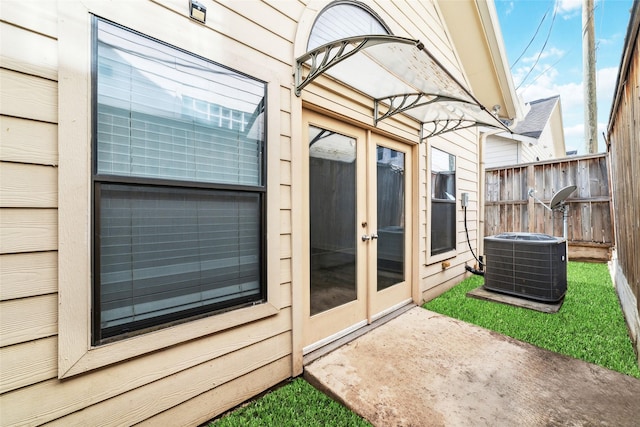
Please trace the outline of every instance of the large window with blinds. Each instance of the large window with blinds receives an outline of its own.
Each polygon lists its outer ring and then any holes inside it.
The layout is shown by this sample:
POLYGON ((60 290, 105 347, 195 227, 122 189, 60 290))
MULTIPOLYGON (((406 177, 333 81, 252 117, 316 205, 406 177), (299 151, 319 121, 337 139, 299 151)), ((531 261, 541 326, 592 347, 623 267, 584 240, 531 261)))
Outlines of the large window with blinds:
POLYGON ((456 157, 439 149, 433 148, 431 150, 431 255, 437 255, 456 250, 456 157))
POLYGON ((109 22, 95 18, 93 49, 93 314, 93 343, 98 344, 161 327, 266 300, 264 237, 265 211, 265 109, 266 83, 109 22))

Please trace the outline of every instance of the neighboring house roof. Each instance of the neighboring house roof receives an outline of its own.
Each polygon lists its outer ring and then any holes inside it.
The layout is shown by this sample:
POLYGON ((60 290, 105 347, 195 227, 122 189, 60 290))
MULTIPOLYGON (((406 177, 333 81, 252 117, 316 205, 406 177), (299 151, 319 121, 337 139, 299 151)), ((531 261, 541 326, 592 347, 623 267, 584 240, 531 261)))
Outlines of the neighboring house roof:
POLYGON ((548 122, 555 106, 561 97, 559 95, 543 99, 536 100, 529 103, 530 109, 524 119, 518 123, 512 131, 517 134, 538 139, 548 122))
POLYGON ((562 120, 561 101, 559 95, 533 101, 527 104, 528 111, 524 119, 511 128, 512 133, 494 133, 490 131, 485 140, 485 152, 487 156, 484 163, 488 167, 496 167, 560 158, 567 156, 562 120))

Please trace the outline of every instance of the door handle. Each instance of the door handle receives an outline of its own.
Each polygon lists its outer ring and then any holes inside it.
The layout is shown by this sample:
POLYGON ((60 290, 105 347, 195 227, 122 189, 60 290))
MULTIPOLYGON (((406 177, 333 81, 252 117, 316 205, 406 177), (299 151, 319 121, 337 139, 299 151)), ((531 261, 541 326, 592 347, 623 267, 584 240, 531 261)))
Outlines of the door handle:
POLYGON ((374 233, 372 233, 370 237, 371 237, 372 240, 378 239, 378 235, 374 233))
POLYGON ((369 240, 371 240, 371 236, 365 234, 364 236, 363 234, 361 238, 363 242, 365 242, 369 240))

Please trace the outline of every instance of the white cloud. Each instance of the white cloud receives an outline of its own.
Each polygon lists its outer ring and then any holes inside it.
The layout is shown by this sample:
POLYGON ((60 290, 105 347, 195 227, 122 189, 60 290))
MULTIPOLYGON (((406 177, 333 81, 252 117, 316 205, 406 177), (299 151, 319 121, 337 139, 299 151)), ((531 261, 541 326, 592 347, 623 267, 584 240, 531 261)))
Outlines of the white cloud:
MULTIPOLYGON (((559 74, 555 68, 551 68, 542 75, 538 77, 535 82, 520 89, 519 93, 526 102, 558 94, 561 95, 563 110, 570 110, 578 107, 582 107, 584 101, 582 82, 571 82, 564 84, 559 84, 555 81, 559 74)), ((618 70, 617 67, 608 67, 597 70, 596 84, 598 104, 607 108, 611 105, 618 70)), ((524 68, 519 68, 514 74, 514 80, 517 81, 524 76, 523 72, 524 68)))
POLYGON ((565 19, 569 19, 581 14, 582 8, 582 0, 557 0, 556 3, 557 13, 565 19))
POLYGON ((557 0, 556 5, 560 13, 572 12, 576 10, 581 10, 582 6, 582 0, 557 0))
POLYGON ((584 127, 583 123, 582 123, 571 126, 564 126, 565 146, 567 151, 574 150, 578 150, 579 153, 585 153, 584 140, 584 127))
POLYGON ((505 11, 505 14, 508 16, 513 12, 515 5, 514 1, 510 1, 508 4, 508 6, 505 11))
MULTIPOLYGON (((557 81, 559 74, 557 70, 553 68, 539 77, 534 83, 518 91, 519 95, 527 102, 552 96, 560 95, 563 114, 563 121, 565 137, 566 150, 577 149, 579 153, 585 153, 584 140, 584 98, 582 82, 571 82, 560 85, 557 81)), ((618 71, 617 67, 608 67, 597 70, 598 121, 598 151, 602 152, 606 150, 602 136, 606 129, 609 114, 618 71)), ((527 70, 526 66, 514 71, 514 79, 523 77, 527 70)))
POLYGON ((598 103, 605 106, 610 109, 613 98, 618 71, 618 66, 614 67, 608 67, 597 70, 596 79, 596 88, 598 103))
POLYGON ((575 138, 577 137, 582 138, 584 135, 584 125, 585 124, 582 123, 571 126, 566 126, 564 127, 565 135, 566 138, 575 138))
MULTIPOLYGON (((556 95, 560 95, 563 110, 571 110, 581 106, 583 103, 583 91, 581 82, 576 83, 572 82, 564 84, 558 84, 556 80, 559 74, 556 68, 550 68, 543 74, 537 77, 534 82, 521 88, 518 92, 523 98, 527 102, 556 95)), ((518 81, 518 76, 514 76, 514 80, 518 81)), ((541 67, 549 67, 545 64, 542 64, 541 67)))
MULTIPOLYGON (((548 59, 553 58, 558 58, 562 57, 565 53, 565 51, 554 47, 550 47, 552 48, 547 49, 540 54, 540 60, 548 59)), ((534 63, 538 57, 537 53, 531 56, 522 58, 522 63, 534 63)))

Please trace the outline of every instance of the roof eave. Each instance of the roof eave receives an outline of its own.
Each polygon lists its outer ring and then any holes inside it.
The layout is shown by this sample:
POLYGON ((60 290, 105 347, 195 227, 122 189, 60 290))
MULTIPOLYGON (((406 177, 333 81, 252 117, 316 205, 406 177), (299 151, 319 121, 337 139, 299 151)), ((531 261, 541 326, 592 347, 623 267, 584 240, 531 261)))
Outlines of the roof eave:
POLYGON ((523 103, 517 95, 508 62, 495 6, 493 0, 479 0, 460 2, 441 1, 439 6, 456 49, 461 60, 472 89, 480 101, 486 105, 491 106, 496 104, 501 107, 499 115, 510 120, 521 120, 525 115, 523 103))

